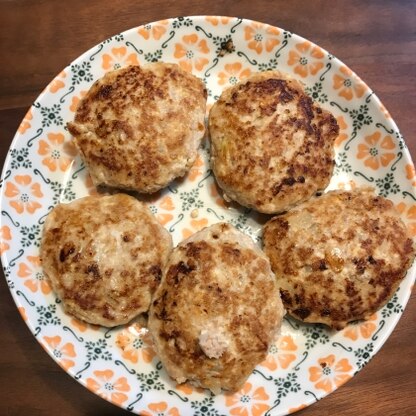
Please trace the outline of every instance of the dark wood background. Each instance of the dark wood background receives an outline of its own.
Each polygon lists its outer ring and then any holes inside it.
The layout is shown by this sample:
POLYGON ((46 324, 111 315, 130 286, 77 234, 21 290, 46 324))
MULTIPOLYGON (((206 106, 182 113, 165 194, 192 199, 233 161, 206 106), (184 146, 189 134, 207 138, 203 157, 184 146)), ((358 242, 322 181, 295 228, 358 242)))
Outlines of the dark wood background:
MULTIPOLYGON (((135 26, 169 17, 192 15, 223 15, 244 17, 275 25, 305 37, 334 54, 360 75, 367 84, 375 91, 400 127, 412 155, 416 157, 416 1, 314 1, 216 0, 176 1, 78 0, 73 1, 41 0, 0 0, 0 160, 2 164, 17 127, 30 105, 50 80, 68 64, 86 50, 110 36, 135 26)), ((118 415, 127 413, 92 394, 63 372, 43 350, 31 334, 18 313, 4 279, 0 279, 0 415, 118 415)), ((299 413, 303 415, 415 415, 416 359, 416 297, 414 293, 399 323, 390 338, 368 366, 348 383, 326 398, 299 413)))

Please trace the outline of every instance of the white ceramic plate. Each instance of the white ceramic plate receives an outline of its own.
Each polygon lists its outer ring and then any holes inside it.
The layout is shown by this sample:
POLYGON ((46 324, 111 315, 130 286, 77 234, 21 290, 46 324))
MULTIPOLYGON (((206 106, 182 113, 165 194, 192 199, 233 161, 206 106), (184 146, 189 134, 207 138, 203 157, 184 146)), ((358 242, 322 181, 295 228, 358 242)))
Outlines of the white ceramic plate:
MULTIPOLYGON (((376 96, 348 67, 321 48, 292 33, 265 24, 230 17, 186 17, 155 22, 112 37, 88 51, 61 72, 43 91, 24 118, 12 143, 3 171, 1 186, 1 249, 3 269, 12 294, 22 316, 35 336, 57 363, 79 382, 100 396, 131 411, 145 415, 165 414, 226 415, 283 415, 304 407, 331 392, 356 374, 380 348, 395 326, 409 297, 415 274, 412 268, 396 293, 386 306, 368 321, 350 325, 344 331, 332 332, 319 325, 303 325, 289 318, 285 319, 280 340, 271 347, 267 359, 259 364, 240 392, 215 396, 187 385, 177 386, 167 376, 149 342, 149 336, 139 322, 109 330, 84 324, 66 315, 43 275, 39 259, 39 241, 45 217, 56 203, 69 201, 96 192, 82 163, 71 144, 71 138, 64 125, 73 118, 77 103, 93 82, 107 71, 126 65, 156 61, 174 62, 205 80, 207 86, 209 107, 226 87, 257 71, 276 69, 296 76, 304 82, 310 96, 335 114, 341 129, 336 145, 336 169, 330 188, 352 188, 358 185, 373 185, 378 193, 394 201, 414 235, 416 235, 415 172, 409 153, 396 125, 376 96)), ((208 165, 209 148, 205 140, 196 163, 185 180, 177 181, 147 202, 157 217, 172 234, 175 243, 207 225, 227 220, 258 241, 262 220, 254 213, 234 205, 226 205, 218 193, 208 165)))

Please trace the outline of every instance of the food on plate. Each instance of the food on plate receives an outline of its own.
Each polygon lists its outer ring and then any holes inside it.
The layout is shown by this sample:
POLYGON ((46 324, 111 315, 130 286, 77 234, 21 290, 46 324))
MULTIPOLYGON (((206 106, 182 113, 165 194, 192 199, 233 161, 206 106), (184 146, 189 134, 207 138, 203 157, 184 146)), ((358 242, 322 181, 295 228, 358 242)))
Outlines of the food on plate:
POLYGON ((327 187, 332 176, 334 164, 334 142, 338 135, 339 127, 333 115, 316 104, 307 96, 301 83, 276 71, 269 71, 255 74, 246 80, 225 90, 209 112, 209 130, 211 138, 211 165, 217 181, 228 198, 263 213, 278 213, 284 211, 309 198, 317 192, 327 187))
POLYGON ((353 191, 331 191, 319 197, 315 197, 284 214, 275 217, 265 224, 263 239, 265 252, 268 256, 277 280, 283 302, 289 314, 303 321, 313 323, 322 323, 336 329, 342 329, 348 322, 368 318, 388 301, 394 293, 403 279, 415 256, 415 251, 412 239, 390 200, 376 195, 371 188, 358 188, 353 191))
POLYGON ((210 389, 213 393, 219 393, 222 389, 234 391, 241 387, 256 365, 265 358, 270 345, 278 333, 284 312, 273 273, 267 258, 251 239, 229 224, 218 223, 200 231, 180 243, 172 252, 151 306, 149 316, 149 329, 154 339, 156 350, 168 374, 180 384, 188 380, 194 385, 210 389))
POLYGON ((173 179, 185 175, 196 160, 197 151, 205 132, 204 120, 207 94, 203 81, 174 64, 160 63, 153 63, 143 66, 130 66, 108 72, 94 83, 79 105, 73 122, 68 123, 68 128, 96 186, 101 185, 146 193, 153 193, 169 184, 173 179))
POLYGON ((134 198, 125 194, 116 194, 109 196, 88 196, 66 204, 59 204, 51 211, 46 219, 41 244, 41 258, 44 272, 49 279, 55 292, 61 300, 67 313, 89 323, 110 327, 126 323, 139 314, 148 311, 152 297, 160 281, 162 272, 172 248, 171 235, 159 224, 146 206, 134 198))

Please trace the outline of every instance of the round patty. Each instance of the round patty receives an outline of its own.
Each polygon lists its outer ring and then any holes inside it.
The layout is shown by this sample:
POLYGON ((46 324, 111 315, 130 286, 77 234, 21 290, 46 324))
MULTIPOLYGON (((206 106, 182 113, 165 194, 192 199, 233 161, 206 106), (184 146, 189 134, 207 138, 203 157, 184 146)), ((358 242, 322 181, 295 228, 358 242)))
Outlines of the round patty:
POLYGON ((251 239, 228 224, 219 223, 200 231, 178 245, 171 254, 160 285, 150 308, 149 329, 152 334, 158 354, 169 375, 179 383, 189 380, 192 384, 210 389, 215 393, 219 393, 221 389, 236 390, 242 385, 257 364, 265 358, 270 344, 275 338, 281 325, 283 310, 276 283, 267 258, 251 239))
POLYGON ((415 253, 412 240, 391 201, 376 195, 368 187, 351 191, 333 191, 312 199, 289 212, 271 219, 264 227, 264 249, 269 258, 279 286, 283 302, 289 313, 295 317, 306 322, 326 324, 336 329, 342 329, 348 322, 368 318, 386 303, 396 290, 404 277, 414 258, 415 253))
POLYGON ((146 193, 152 193, 164 187, 175 178, 185 175, 193 164, 197 156, 197 151, 205 132, 204 120, 206 107, 206 90, 203 81, 173 64, 154 63, 144 66, 130 66, 109 72, 102 78, 95 82, 77 109, 74 122, 68 124, 68 129, 73 136, 82 158, 88 167, 95 186, 102 185, 146 193))
POLYGON ((126 323, 139 314, 148 311, 152 296, 160 282, 162 271, 172 248, 171 236, 156 220, 148 208, 133 197, 123 194, 116 194, 111 196, 90 196, 76 200, 68 204, 59 204, 51 212, 45 221, 41 246, 41 256, 44 272, 51 282, 53 289, 62 301, 66 312, 88 323, 110 327, 126 323))
POLYGON ((321 108, 306 95, 300 82, 290 78, 285 78, 278 72, 270 71, 256 74, 244 81, 224 91, 212 108, 209 117, 209 128, 211 139, 211 164, 218 183, 228 197, 245 206, 264 213, 275 213, 282 212, 299 203, 308 199, 315 193, 328 185, 332 175, 334 163, 334 155, 333 144, 338 135, 339 128, 333 115, 321 108))

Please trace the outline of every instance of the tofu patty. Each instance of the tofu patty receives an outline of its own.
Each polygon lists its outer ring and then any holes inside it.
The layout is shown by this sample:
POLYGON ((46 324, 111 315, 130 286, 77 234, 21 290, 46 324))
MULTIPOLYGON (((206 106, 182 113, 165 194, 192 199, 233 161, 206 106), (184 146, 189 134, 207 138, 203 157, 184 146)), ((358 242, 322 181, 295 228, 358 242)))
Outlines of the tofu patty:
POLYGON ((266 357, 269 346, 278 333, 284 312, 274 276, 267 258, 251 239, 228 224, 220 223, 204 229, 179 244, 171 254, 161 282, 150 308, 149 329, 154 339, 156 350, 168 374, 180 384, 188 380, 193 384, 209 389, 218 394, 222 389, 234 391, 241 387, 256 365, 266 357))
POLYGON ((172 247, 172 241, 170 235, 156 220, 148 208, 133 197, 123 194, 116 194, 111 196, 90 196, 76 200, 68 204, 59 204, 50 213, 45 221, 41 245, 41 256, 43 269, 64 306, 66 312, 88 323, 111 327, 126 323, 139 314, 148 311, 152 296, 160 282, 162 272, 172 247))
POLYGON ((205 132, 204 122, 207 94, 203 81, 183 70, 175 64, 153 63, 145 66, 130 66, 106 73, 104 77, 96 81, 80 103, 73 122, 68 123, 68 128, 96 186, 101 185, 146 193, 153 193, 166 186, 175 178, 185 175, 196 160, 197 151, 205 132))
POLYGON ((414 258, 415 254, 413 243, 404 224, 395 210, 392 202, 380 196, 375 195, 372 189, 364 188, 351 191, 332 191, 315 198, 282 215, 274 217, 265 225, 263 239, 265 252, 270 259, 273 270, 276 276, 283 302, 289 313, 300 320, 312 323, 322 323, 336 329, 342 329, 348 322, 367 318, 387 303, 399 286, 414 258))
POLYGON ((338 135, 339 128, 333 115, 316 104, 306 94, 301 83, 291 78, 285 78, 278 72, 269 71, 254 75, 243 82, 225 90, 209 112, 209 128, 211 139, 211 165, 217 181, 227 197, 245 206, 267 214, 282 212, 309 198, 318 191, 326 188, 332 176, 334 164, 334 142, 338 135))

